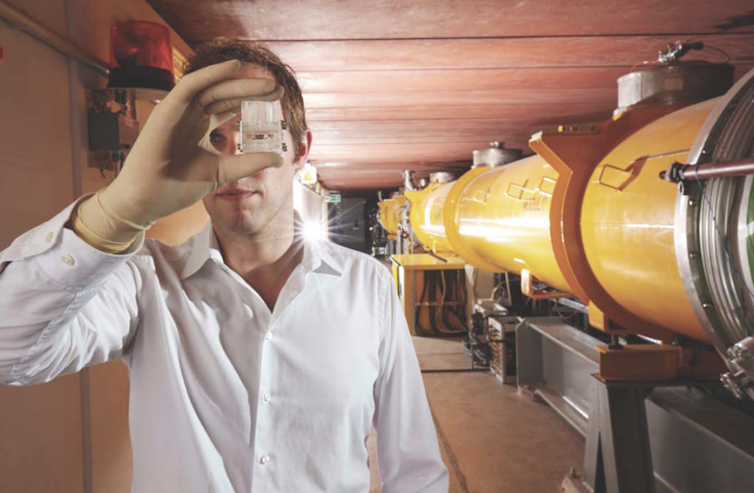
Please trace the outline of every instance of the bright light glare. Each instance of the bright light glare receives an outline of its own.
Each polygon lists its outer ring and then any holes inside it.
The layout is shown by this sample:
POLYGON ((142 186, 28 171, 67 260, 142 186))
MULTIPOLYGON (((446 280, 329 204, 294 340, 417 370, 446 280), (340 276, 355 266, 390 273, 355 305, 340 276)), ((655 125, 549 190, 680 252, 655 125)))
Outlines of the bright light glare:
POLYGON ((309 241, 313 241, 326 240, 326 237, 324 229, 321 224, 314 222, 305 222, 302 229, 304 240, 309 241))

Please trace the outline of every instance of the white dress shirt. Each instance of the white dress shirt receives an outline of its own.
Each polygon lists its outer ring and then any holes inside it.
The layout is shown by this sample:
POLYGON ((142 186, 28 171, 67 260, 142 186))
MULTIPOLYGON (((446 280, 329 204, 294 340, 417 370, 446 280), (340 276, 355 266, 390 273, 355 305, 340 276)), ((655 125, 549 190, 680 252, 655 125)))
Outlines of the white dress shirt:
POLYGON ((134 457, 133 492, 208 493, 315 493, 368 493, 370 480, 366 442, 373 424, 377 432, 379 467, 384 493, 447 493, 448 481, 411 338, 388 270, 370 257, 327 242, 306 243, 302 263, 293 270, 271 313, 261 297, 236 273, 225 265, 210 226, 175 249, 149 239, 138 247, 136 253, 113 255, 98 251, 65 227, 74 203, 55 217, 21 236, 0 254, 0 383, 19 385, 39 384, 90 365, 123 358, 130 373, 130 427, 134 457))

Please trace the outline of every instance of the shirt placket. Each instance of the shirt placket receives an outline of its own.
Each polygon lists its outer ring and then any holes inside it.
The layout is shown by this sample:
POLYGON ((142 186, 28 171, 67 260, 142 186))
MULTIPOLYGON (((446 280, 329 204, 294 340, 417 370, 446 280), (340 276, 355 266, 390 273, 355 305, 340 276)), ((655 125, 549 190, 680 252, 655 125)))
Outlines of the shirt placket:
POLYGON ((271 442, 268 432, 274 417, 268 409, 272 399, 271 382, 275 365, 275 355, 272 349, 273 331, 276 323, 273 319, 273 313, 270 313, 260 295, 252 288, 235 272, 226 265, 220 261, 220 266, 232 279, 240 284, 253 299, 247 302, 247 306, 256 306, 261 310, 266 310, 267 330, 263 338, 258 374, 258 388, 253 436, 254 440, 251 444, 254 455, 252 461, 251 476, 252 491, 267 491, 271 470, 274 453, 268 447, 271 442))
POLYGON ((274 485, 270 482, 280 458, 280 451, 276 450, 272 434, 276 423, 278 397, 280 390, 275 385, 277 381, 275 372, 278 367, 279 352, 283 343, 279 329, 284 323, 284 314, 286 310, 304 288, 307 270, 302 266, 294 271, 281 292, 273 311, 267 331, 264 337, 259 370, 259 390, 257 402, 254 449, 255 453, 252 482, 254 491, 274 491, 274 485))
POLYGON ((259 390, 257 398, 257 405, 255 429, 255 441, 254 446, 255 456, 252 481, 253 491, 271 491, 270 479, 276 465, 277 454, 270 436, 274 423, 275 409, 273 380, 276 356, 274 322, 265 334, 261 356, 259 378, 259 390))

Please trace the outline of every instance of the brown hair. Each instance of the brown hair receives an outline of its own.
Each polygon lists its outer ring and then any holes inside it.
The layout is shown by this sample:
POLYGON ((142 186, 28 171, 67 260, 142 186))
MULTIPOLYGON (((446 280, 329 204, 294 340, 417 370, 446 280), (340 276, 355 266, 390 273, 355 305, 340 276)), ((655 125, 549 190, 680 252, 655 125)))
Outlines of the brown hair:
POLYGON ((238 58, 244 65, 254 65, 259 66, 271 72, 275 78, 277 84, 283 87, 285 92, 281 100, 281 104, 285 120, 295 148, 295 159, 299 158, 299 143, 303 141, 307 128, 303 97, 295 73, 291 67, 283 62, 279 57, 264 44, 252 41, 236 40, 220 37, 199 46, 193 55, 188 58, 183 69, 185 74, 191 73, 207 66, 238 58))

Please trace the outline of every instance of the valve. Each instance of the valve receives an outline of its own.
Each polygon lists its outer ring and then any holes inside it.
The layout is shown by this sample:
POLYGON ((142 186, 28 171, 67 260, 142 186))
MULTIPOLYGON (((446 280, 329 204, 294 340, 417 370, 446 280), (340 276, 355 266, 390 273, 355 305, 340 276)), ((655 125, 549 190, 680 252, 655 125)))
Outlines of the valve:
POLYGON ((724 386, 738 399, 742 399, 745 394, 754 391, 754 337, 748 337, 728 348, 727 353, 728 365, 731 371, 722 375, 721 380, 724 386))
POLYGON ((674 64, 679 63, 681 58, 687 54, 690 50, 702 50, 704 46, 703 42, 689 43, 684 43, 680 41, 675 42, 670 44, 666 48, 666 49, 659 52, 657 61, 662 64, 674 64))

